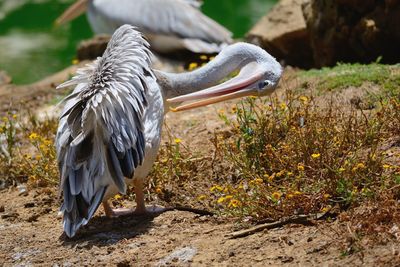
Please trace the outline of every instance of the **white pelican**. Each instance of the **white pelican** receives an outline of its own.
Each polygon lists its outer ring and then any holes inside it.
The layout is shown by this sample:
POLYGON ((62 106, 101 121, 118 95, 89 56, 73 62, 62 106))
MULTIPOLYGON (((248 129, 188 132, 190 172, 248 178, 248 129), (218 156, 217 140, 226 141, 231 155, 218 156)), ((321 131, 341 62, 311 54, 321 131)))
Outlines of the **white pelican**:
POLYGON ((60 172, 60 189, 63 193, 63 203, 60 210, 64 213, 63 223, 65 233, 70 237, 74 236, 79 227, 87 223, 102 202, 107 216, 116 216, 126 213, 128 210, 112 210, 106 200, 118 193, 124 194, 128 184, 133 183, 137 202, 134 213, 139 214, 147 212, 142 189, 144 180, 148 174, 154 162, 159 148, 164 114, 169 110, 171 105, 178 105, 182 102, 200 100, 174 108, 175 111, 185 110, 239 97, 253 95, 265 95, 274 91, 280 78, 282 70, 280 64, 264 50, 251 44, 239 43, 228 46, 213 60, 206 65, 192 72, 179 74, 173 74, 151 69, 149 46, 140 33, 132 26, 124 25, 114 33, 103 56, 90 65, 77 71, 77 75, 70 80, 62 84, 57 88, 76 85, 75 90, 64 100, 65 106, 61 114, 56 139, 57 154, 60 172), (238 75, 223 83, 219 81, 236 71, 240 71, 238 75))
POLYGON ((98 34, 103 33, 111 34, 120 26, 124 24, 129 24, 137 27, 148 39, 153 50, 162 53, 166 53, 178 50, 188 50, 195 53, 216 53, 220 51, 223 46, 232 42, 232 33, 202 13, 199 9, 200 4, 194 0, 79 0, 65 11, 56 21, 57 24, 62 24, 73 19, 82 13, 87 9, 87 16, 90 24, 94 32, 98 34))

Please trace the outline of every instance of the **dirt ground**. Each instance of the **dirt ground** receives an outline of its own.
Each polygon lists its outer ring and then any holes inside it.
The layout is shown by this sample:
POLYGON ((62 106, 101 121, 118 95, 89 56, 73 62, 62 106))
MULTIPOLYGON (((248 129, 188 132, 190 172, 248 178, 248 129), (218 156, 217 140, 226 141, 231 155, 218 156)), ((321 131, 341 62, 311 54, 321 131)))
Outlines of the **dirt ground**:
MULTIPOLYGON (((346 223, 340 220, 326 221, 319 221, 307 226, 294 224, 261 232, 242 238, 230 239, 229 234, 243 227, 228 219, 217 216, 201 216, 190 212, 176 211, 166 212, 154 217, 125 217, 114 219, 106 218, 101 208, 88 225, 83 228, 74 239, 67 239, 62 231, 61 219, 58 215, 59 203, 54 189, 37 189, 21 195, 16 187, 0 190, 0 266, 7 266, 400 266, 400 245, 395 241, 377 242, 366 240, 354 247, 351 231, 346 223)), ((221 130, 222 122, 218 118, 217 112, 220 108, 229 109, 230 102, 186 113, 167 114, 168 126, 173 135, 191 141, 191 146, 203 146, 206 151, 209 146, 210 133, 217 129, 221 130)), ((23 99, 35 108, 44 100, 54 97, 54 92, 47 91, 65 77, 65 73, 47 80, 34 87, 22 87, 20 92, 10 85, 0 89, 0 104, 2 111, 6 111, 10 98, 23 99)))

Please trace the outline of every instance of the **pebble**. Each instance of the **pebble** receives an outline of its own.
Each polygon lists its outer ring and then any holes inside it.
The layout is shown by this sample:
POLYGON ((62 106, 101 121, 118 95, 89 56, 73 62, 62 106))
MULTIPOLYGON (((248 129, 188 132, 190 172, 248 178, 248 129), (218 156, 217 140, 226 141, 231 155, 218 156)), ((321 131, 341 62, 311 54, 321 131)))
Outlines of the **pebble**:
POLYGON ((172 264, 170 263, 175 263, 171 265, 175 265, 177 262, 186 263, 191 262, 193 258, 197 253, 197 248, 189 246, 176 250, 169 255, 165 257, 158 262, 156 266, 168 266, 172 264))
POLYGON ((26 196, 28 195, 28 191, 26 185, 18 185, 17 188, 19 192, 19 195, 22 196, 26 196))
POLYGON ((18 213, 14 212, 9 212, 11 213, 6 213, 1 215, 2 220, 3 219, 12 218, 16 218, 20 215, 18 213))

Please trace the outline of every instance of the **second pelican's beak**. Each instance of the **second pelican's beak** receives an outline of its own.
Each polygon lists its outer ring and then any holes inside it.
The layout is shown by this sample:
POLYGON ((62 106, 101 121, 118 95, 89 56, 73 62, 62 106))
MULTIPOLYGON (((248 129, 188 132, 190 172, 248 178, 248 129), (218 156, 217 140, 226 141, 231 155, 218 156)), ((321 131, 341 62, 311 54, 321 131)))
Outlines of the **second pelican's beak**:
POLYGON ((261 66, 256 63, 251 63, 242 68, 237 76, 223 83, 204 90, 173 98, 166 100, 170 103, 177 103, 195 100, 204 99, 199 101, 179 106, 175 108, 170 109, 175 112, 181 111, 208 105, 227 100, 248 96, 257 95, 259 89, 264 89, 264 85, 260 88, 259 84, 265 74, 265 70, 262 69, 261 66))
POLYGON ((74 19, 83 13, 84 13, 87 7, 87 4, 88 0, 79 0, 76 2, 71 6, 59 17, 57 19, 55 23, 57 24, 55 25, 61 25, 70 21, 74 19))

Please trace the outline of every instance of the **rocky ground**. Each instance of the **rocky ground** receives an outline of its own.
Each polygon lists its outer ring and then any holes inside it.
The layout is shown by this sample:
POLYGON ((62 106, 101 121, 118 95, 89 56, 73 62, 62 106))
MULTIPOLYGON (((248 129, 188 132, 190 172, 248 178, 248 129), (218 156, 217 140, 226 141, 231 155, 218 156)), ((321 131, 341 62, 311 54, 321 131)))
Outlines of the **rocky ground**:
POLYGON ((19 195, 16 189, 1 191, 1 201, 0 238, 1 242, 0 261, 1 266, 152 266, 327 266, 396 266, 400 264, 398 244, 391 242, 384 244, 369 244, 369 249, 346 257, 347 241, 342 237, 351 234, 346 232, 346 225, 336 222, 324 222, 306 226, 302 225, 291 225, 262 232, 239 239, 230 239, 229 235, 238 228, 233 222, 218 217, 200 216, 189 212, 175 211, 167 212, 155 217, 128 217, 116 219, 107 219, 101 211, 74 239, 70 240, 62 233, 61 220, 57 215, 58 206, 53 192, 44 190, 33 191, 26 195, 19 195))

